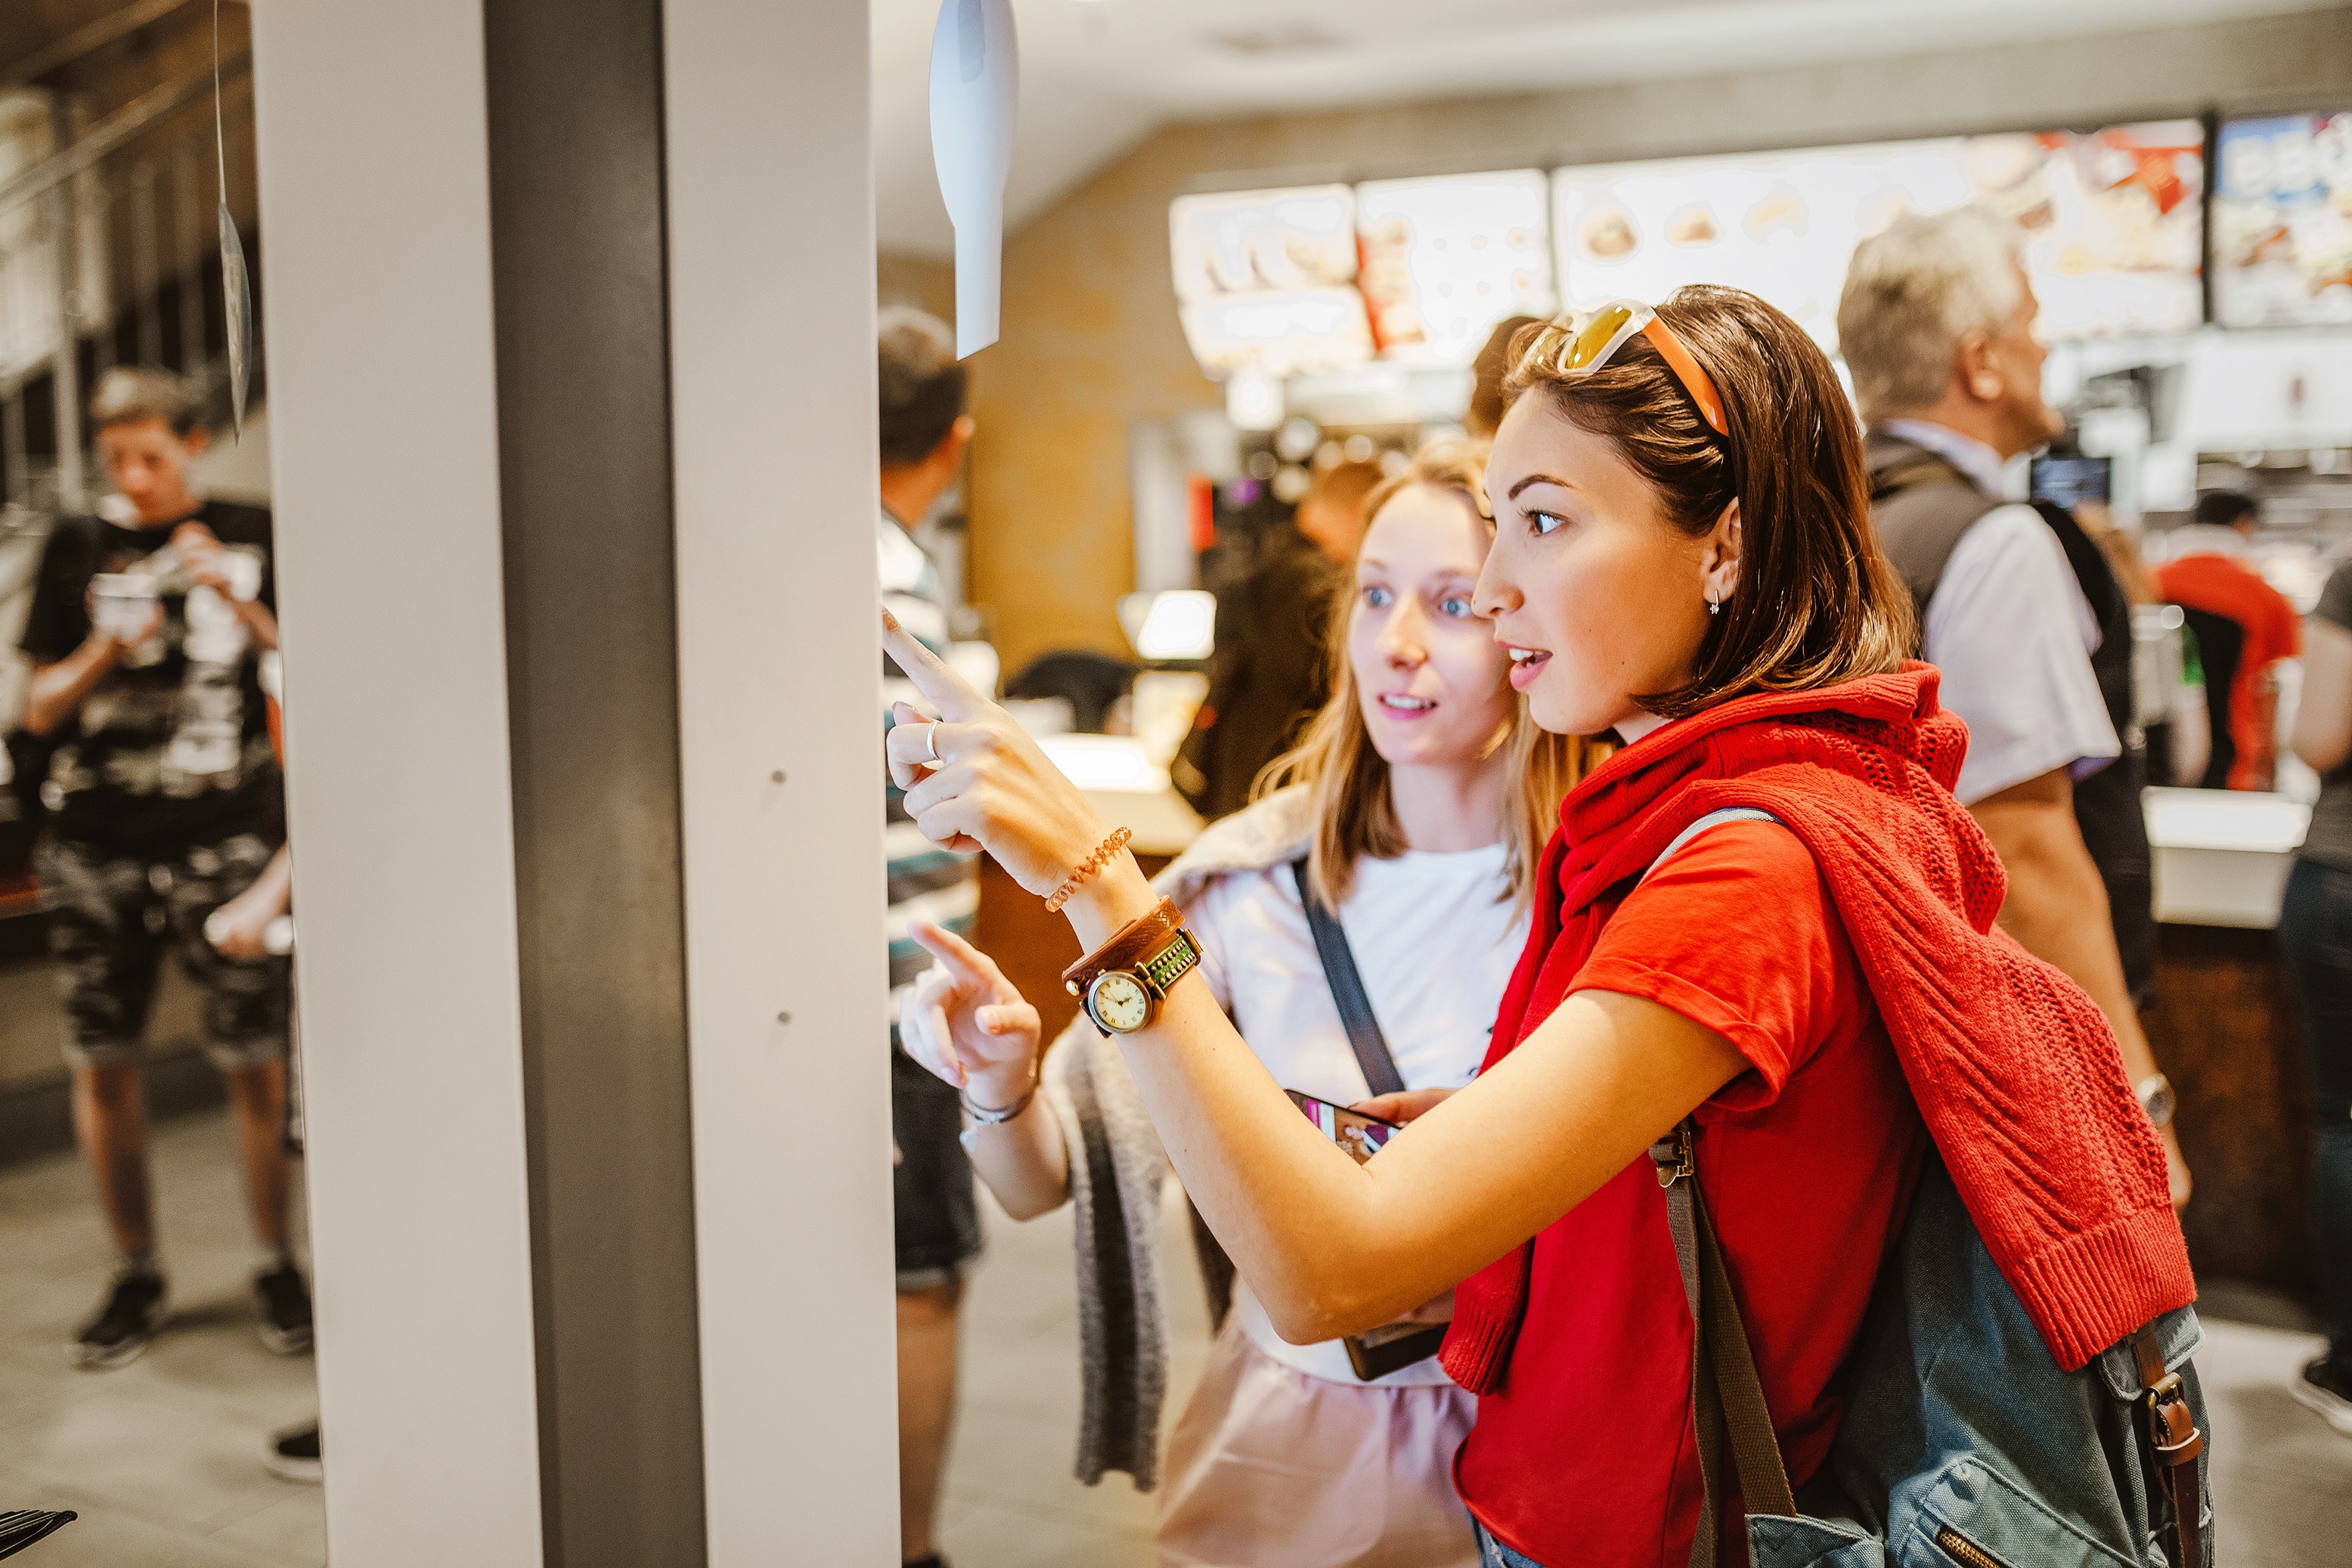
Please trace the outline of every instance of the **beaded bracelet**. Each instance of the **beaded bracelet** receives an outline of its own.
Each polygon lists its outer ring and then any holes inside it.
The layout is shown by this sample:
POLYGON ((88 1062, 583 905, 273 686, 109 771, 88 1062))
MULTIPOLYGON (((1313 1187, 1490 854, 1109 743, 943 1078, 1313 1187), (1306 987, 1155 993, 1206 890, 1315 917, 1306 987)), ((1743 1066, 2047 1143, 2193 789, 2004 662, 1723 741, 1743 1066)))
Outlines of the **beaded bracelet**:
POLYGON ((1048 913, 1057 912, 1087 879, 1099 871, 1131 839, 1131 831, 1124 826, 1114 831, 1088 858, 1078 865, 1068 877, 1045 900, 1045 908, 1048 913))

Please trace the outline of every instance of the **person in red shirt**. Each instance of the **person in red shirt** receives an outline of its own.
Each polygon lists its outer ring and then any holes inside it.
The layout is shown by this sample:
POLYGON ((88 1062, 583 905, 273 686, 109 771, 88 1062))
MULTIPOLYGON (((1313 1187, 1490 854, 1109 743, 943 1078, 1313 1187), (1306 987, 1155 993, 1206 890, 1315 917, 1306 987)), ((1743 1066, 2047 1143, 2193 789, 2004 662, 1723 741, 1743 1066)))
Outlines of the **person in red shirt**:
POLYGON ((1125 998, 1092 1015, 1120 1047, 1187 1192, 1286 1339, 1365 1332, 1454 1285, 1445 1368, 1481 1399, 1454 1471, 1490 1564, 1685 1566, 1713 1539, 1743 1561, 1737 1496, 1706 1520, 1691 1424, 1693 1334, 1651 1148, 1686 1123, 1792 1486, 1819 1472, 1841 1418, 1838 1380, 1931 1146, 2056 1363, 2070 1370, 2195 1294, 2158 1140, 2133 1095, 2112 1030, 2080 988, 1993 929, 2005 888, 1999 856, 1953 795, 1967 732, 1937 701, 1937 671, 1909 660, 1910 600, 1874 541, 1855 419, 1825 355, 1790 318, 1741 290, 1693 286, 1654 309, 1622 301, 1538 331, 1522 347, 1486 478, 1496 537, 1475 594, 1538 726, 1558 733, 1614 732, 1624 747, 1569 795, 1538 873, 1534 923, 1476 1081, 1446 1098, 1432 1090, 1370 1102, 1410 1124, 1360 1167, 1298 1115, 1182 962, 1182 944, 1131 859, 1102 846, 1108 826, 1006 716, 885 619, 885 647, 947 717, 924 744, 908 725, 887 747, 909 814, 934 841, 985 847, 1021 885, 1064 907, 1087 953, 1071 974, 1125 998), (1682 837, 1704 819, 1733 807, 1769 816, 1682 837))
MULTIPOLYGON (((2260 522, 2259 503, 2251 494, 2221 490, 2200 498, 2193 525, 2173 536, 2178 553, 2154 574, 2158 592, 2164 600, 2232 623, 2242 636, 2234 669, 2228 676, 2226 746, 2220 742, 2223 726, 2215 725, 2216 742, 2205 784, 2238 790, 2271 790, 2277 756, 2277 664, 2302 652, 2302 626, 2291 602, 2246 559, 2246 543, 2260 522)), ((2215 661, 2209 651, 2206 668, 2209 685, 2216 680, 2215 661)))

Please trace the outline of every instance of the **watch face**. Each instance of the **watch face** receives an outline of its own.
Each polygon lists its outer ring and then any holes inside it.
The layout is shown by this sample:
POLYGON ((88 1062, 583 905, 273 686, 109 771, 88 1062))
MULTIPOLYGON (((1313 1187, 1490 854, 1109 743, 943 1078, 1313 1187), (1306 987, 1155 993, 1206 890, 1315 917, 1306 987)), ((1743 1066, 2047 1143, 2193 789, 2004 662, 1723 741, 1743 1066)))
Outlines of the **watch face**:
POLYGON ((1135 976, 1124 971, 1113 971, 1099 977, 1089 990, 1088 1010, 1098 1023, 1107 1029, 1118 1033, 1132 1032, 1144 1026, 1151 1014, 1150 996, 1135 976))
POLYGON ((2164 1083, 2153 1090, 2144 1101, 2144 1108, 2153 1124, 2160 1129, 2167 1126, 2172 1119, 2176 1105, 2176 1094, 2169 1083, 2164 1083))

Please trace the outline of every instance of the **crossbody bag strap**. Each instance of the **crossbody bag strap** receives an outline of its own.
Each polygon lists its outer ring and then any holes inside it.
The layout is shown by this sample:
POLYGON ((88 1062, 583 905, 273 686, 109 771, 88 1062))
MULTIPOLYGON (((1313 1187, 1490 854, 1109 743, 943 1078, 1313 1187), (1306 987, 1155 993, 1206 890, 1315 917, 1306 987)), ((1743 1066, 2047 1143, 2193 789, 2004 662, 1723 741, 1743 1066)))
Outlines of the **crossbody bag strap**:
MULTIPOLYGON (((1670 1231, 1694 1328, 1691 1409, 1705 1496, 1690 1561, 1693 1568, 1716 1568, 1719 1548, 1717 1531, 1723 1485, 1721 1438, 1727 1436, 1746 1511, 1787 1516, 1795 1512, 1792 1494, 1742 1316, 1696 1174, 1696 1124, 1687 1118, 1650 1150, 1666 1196, 1670 1231)), ((1643 879, 1696 835, 1728 821, 1778 821, 1771 814, 1756 808, 1729 808, 1705 816, 1676 835, 1643 874, 1643 879)))
POLYGON ((1372 1011, 1345 934, 1337 916, 1317 898, 1308 877, 1307 858, 1292 862, 1291 870, 1327 981, 1353 1051, 1374 1096, 1400 1092, 1406 1089, 1372 1011))

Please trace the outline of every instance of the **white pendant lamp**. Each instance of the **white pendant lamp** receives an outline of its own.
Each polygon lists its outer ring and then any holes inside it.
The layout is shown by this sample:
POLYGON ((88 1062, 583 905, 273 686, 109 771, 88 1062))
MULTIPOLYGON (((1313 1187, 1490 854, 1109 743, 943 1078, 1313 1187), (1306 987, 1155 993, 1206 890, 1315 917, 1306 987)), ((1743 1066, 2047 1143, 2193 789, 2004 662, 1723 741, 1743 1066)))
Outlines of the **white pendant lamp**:
POLYGON ((956 230, 956 351, 961 359, 997 341, 999 331, 1004 190, 1013 153, 1018 95, 1018 47, 1010 0, 942 0, 935 28, 929 89, 929 116, 935 163, 943 201, 956 230))

